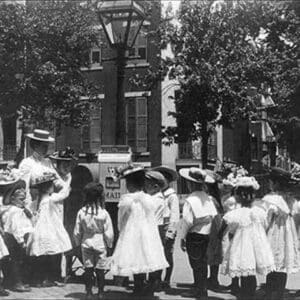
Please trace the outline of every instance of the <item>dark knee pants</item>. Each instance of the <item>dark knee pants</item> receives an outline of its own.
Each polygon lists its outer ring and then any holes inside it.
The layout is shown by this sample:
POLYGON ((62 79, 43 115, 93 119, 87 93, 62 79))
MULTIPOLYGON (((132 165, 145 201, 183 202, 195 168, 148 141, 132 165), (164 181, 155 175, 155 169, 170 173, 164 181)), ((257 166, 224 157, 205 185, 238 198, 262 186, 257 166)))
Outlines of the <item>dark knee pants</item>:
MULTIPOLYGON (((174 262, 173 259, 174 248, 175 238, 174 239, 166 238, 166 234, 168 229, 169 224, 163 224, 165 225, 161 225, 158 227, 161 240, 163 245, 164 251, 165 256, 169 266, 166 270, 165 281, 170 282, 171 277, 173 269, 174 262)), ((162 272, 163 271, 159 272, 162 273, 162 272)))
POLYGON ((10 233, 5 233, 4 236, 4 240, 8 249, 9 253, 10 259, 8 262, 7 267, 8 282, 13 285, 16 284, 21 284, 24 276, 23 275, 24 270, 23 266, 24 260, 26 256, 25 249, 23 249, 21 245, 17 242, 13 235, 9 234, 10 233))
POLYGON ((193 271, 195 287, 199 289, 207 289, 207 277, 208 273, 207 256, 207 249, 209 241, 209 237, 210 236, 196 233, 188 233, 186 239, 186 244, 187 252, 190 264, 193 271))

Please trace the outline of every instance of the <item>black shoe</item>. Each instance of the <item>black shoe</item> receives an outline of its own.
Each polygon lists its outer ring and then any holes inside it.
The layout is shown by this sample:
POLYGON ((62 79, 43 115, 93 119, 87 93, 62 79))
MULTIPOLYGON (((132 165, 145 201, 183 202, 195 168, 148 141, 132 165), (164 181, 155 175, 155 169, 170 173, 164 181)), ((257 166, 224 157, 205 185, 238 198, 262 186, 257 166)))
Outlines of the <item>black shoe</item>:
POLYGON ((93 298, 93 296, 92 291, 88 291, 86 294, 85 299, 88 300, 92 300, 93 298))
POLYGON ((47 279, 42 282, 42 287, 53 287, 57 285, 54 283, 54 282, 47 279))
POLYGON ((206 289, 193 289, 187 292, 182 293, 181 296, 185 298, 192 298, 203 299, 207 298, 208 294, 206 289))
POLYGON ((4 289, 5 288, 0 287, 0 296, 5 297, 5 296, 9 296, 9 292, 4 289))

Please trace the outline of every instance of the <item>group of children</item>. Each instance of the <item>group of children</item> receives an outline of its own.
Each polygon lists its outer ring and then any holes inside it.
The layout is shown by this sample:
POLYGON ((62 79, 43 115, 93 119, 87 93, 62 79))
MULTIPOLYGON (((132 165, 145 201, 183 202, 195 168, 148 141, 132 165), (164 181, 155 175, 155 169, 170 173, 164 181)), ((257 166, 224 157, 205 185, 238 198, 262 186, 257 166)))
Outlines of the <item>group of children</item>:
POLYGON ((232 293, 242 299, 255 299, 255 293, 257 285, 256 274, 266 275, 265 300, 282 299, 287 281, 287 274, 298 272, 300 260, 298 245, 298 238, 293 216, 300 213, 299 205, 294 196, 299 192, 297 183, 292 178, 291 174, 278 168, 272 168, 269 174, 270 192, 260 200, 255 199, 255 191, 259 190, 259 185, 254 177, 248 176, 247 171, 242 168, 237 168, 225 179, 219 181, 222 191, 227 191, 221 202, 213 199, 210 195, 219 195, 212 192, 211 188, 215 180, 205 171, 198 168, 180 169, 181 176, 187 179, 189 188, 192 193, 187 198, 183 207, 182 234, 181 247, 183 251, 187 251, 190 263, 193 270, 195 289, 185 295, 202 299, 207 298, 207 288, 220 290, 229 288, 232 293), (218 267, 215 261, 219 262, 221 274, 228 275, 233 279, 231 285, 227 287, 220 286, 217 281, 218 267), (218 204, 223 205, 224 213, 217 210, 218 204), (207 279, 208 263, 210 264, 210 280, 207 279), (210 256, 214 256, 214 261, 210 261, 210 256), (215 247, 210 247, 211 243, 215 247))
MULTIPOLYGON (((216 173, 198 168, 183 168, 178 172, 186 181, 190 193, 183 205, 181 226, 179 231, 179 199, 170 184, 178 178, 177 172, 167 167, 162 166, 147 170, 140 167, 128 166, 121 171, 119 180, 125 180, 127 191, 121 198, 118 207, 118 239, 112 255, 108 256, 109 248, 113 247, 114 233, 111 217, 105 208, 104 186, 100 183, 88 182, 83 191, 84 206, 78 211, 73 236, 76 246, 80 247, 82 261, 85 271, 86 299, 93 299, 92 288, 96 277, 99 299, 104 299, 105 271, 109 270, 114 276, 125 277, 133 276, 134 284, 133 295, 140 299, 145 296, 152 296, 157 290, 170 288, 173 265, 173 253, 176 234, 180 231, 181 249, 187 252, 194 278, 194 289, 183 296, 207 299, 207 289, 221 290, 226 288, 242 299, 255 299, 256 281, 256 274, 266 275, 266 300, 282 299, 288 274, 299 271, 300 265, 298 238, 293 216, 300 212, 300 206, 294 196, 298 191, 297 186, 290 175, 277 168, 271 168, 269 176, 271 192, 260 200, 255 199, 255 191, 259 190, 259 185, 254 177, 250 177, 243 168, 237 168, 223 180, 216 173), (221 273, 232 278, 230 287, 222 287, 218 281, 219 268, 221 273), (208 279, 208 266, 211 275, 208 279), (163 270, 166 276, 162 279, 163 270)), ((26 203, 26 183, 18 171, 14 169, 0 171, 0 186, 3 197, 0 215, 1 224, 0 245, 0 259, 5 285, 19 292, 25 292, 30 290, 28 278, 32 277, 34 283, 40 286, 50 286, 55 279, 58 256, 72 249, 71 239, 64 227, 61 212, 62 202, 69 196, 71 176, 64 177, 49 169, 30 179, 30 186, 36 200, 36 210, 29 209, 26 203), (25 272, 30 272, 31 276, 27 276, 25 272)), ((7 291, 1 288, 1 296, 8 295, 7 291)))

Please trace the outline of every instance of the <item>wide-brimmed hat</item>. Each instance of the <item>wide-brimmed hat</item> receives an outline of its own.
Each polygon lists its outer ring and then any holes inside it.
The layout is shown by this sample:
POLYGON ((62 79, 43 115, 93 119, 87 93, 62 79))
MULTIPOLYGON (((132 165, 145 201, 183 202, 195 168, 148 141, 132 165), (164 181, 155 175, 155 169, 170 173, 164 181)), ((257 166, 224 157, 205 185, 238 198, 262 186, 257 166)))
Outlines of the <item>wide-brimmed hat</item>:
POLYGON ((139 173, 143 173, 145 172, 144 168, 140 166, 129 165, 124 168, 119 169, 118 171, 120 174, 120 178, 125 178, 136 173, 141 172, 139 173))
POLYGON ((41 184, 44 183, 53 181, 57 179, 57 175, 53 172, 48 171, 44 172, 40 175, 34 176, 30 181, 30 186, 32 187, 36 187, 41 184))
POLYGON ((216 181, 204 170, 196 167, 192 167, 190 168, 183 168, 179 170, 179 174, 186 179, 194 182, 201 183, 213 183, 216 181))
POLYGON ((14 169, 0 169, 0 186, 7 186, 12 185, 17 182, 20 178, 20 173, 18 169, 12 168, 14 169))
POLYGON ((152 168, 153 171, 157 171, 163 174, 169 181, 170 178, 170 181, 176 181, 178 178, 178 173, 173 169, 167 166, 162 165, 157 167, 152 168), (166 176, 165 175, 166 173, 166 176))
POLYGON ((145 173, 145 178, 155 182, 163 189, 167 187, 168 185, 168 184, 165 177, 164 178, 163 174, 157 171, 151 170, 150 170, 145 173))
POLYGON ((248 175, 248 171, 242 166, 238 166, 240 167, 233 167, 227 177, 223 180, 223 184, 227 186, 235 187, 238 180, 238 178, 244 177, 248 175))
POLYGON ((69 147, 65 147, 67 148, 64 150, 56 151, 48 157, 54 160, 63 161, 69 161, 78 160, 78 159, 75 155, 75 151, 69 147))
POLYGON ((209 169, 206 169, 204 170, 207 174, 208 175, 213 178, 215 182, 222 182, 223 179, 221 175, 214 171, 209 169))
POLYGON ((51 138, 49 131, 39 129, 35 129, 32 133, 27 134, 26 137, 27 137, 34 140, 45 142, 54 142, 55 140, 52 136, 51 138))
POLYGON ((3 200, 2 201, 3 205, 9 205, 11 201, 11 196, 16 190, 20 189, 24 189, 26 188, 26 184, 24 180, 19 180, 17 181, 6 188, 3 196, 3 200))
POLYGON ((271 167, 269 170, 269 177, 271 180, 273 179, 277 180, 286 184, 290 184, 292 185, 296 184, 300 182, 300 178, 298 177, 297 170, 293 170, 290 172, 282 168, 278 167, 271 167))

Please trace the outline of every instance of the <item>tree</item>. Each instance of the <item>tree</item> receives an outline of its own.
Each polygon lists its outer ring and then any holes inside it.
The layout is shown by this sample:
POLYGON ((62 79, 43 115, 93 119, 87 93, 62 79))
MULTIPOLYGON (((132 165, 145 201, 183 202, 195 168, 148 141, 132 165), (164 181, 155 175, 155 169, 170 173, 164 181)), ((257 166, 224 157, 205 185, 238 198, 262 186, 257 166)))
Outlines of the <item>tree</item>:
POLYGON ((99 42, 99 33, 94 26, 95 22, 92 7, 88 5, 80 6, 78 2, 69 0, 63 1, 39 1, 30 2, 25 6, 17 4, 1 4, 0 15, 0 67, 2 71, 0 79, 0 104, 1 116, 5 117, 7 113, 18 114, 25 130, 26 125, 34 124, 44 128, 51 128, 55 127, 59 129, 61 125, 79 126, 88 120, 90 108, 95 101, 95 95, 97 91, 97 85, 87 80, 80 68, 88 65, 90 48, 99 42))
POLYGON ((162 47, 171 44, 174 56, 163 61, 161 70, 157 73, 150 70, 147 77, 142 80, 144 84, 152 84, 166 75, 177 80, 179 89, 174 98, 176 112, 169 113, 176 118, 177 126, 166 128, 163 133, 170 141, 183 142, 188 140, 201 138, 202 146, 202 164, 206 168, 208 150, 207 145, 209 136, 216 125, 231 125, 234 121, 243 119, 247 120, 256 118, 257 114, 255 98, 249 96, 252 87, 256 88, 259 93, 267 86, 271 87, 275 96, 275 101, 282 97, 278 104, 278 111, 282 111, 283 106, 288 110, 287 101, 294 89, 299 76, 295 68, 295 47, 297 20, 288 3, 277 1, 212 1, 208 0, 194 1, 183 0, 178 15, 178 24, 173 24, 167 16, 167 22, 163 22, 158 33, 161 35, 162 47))

